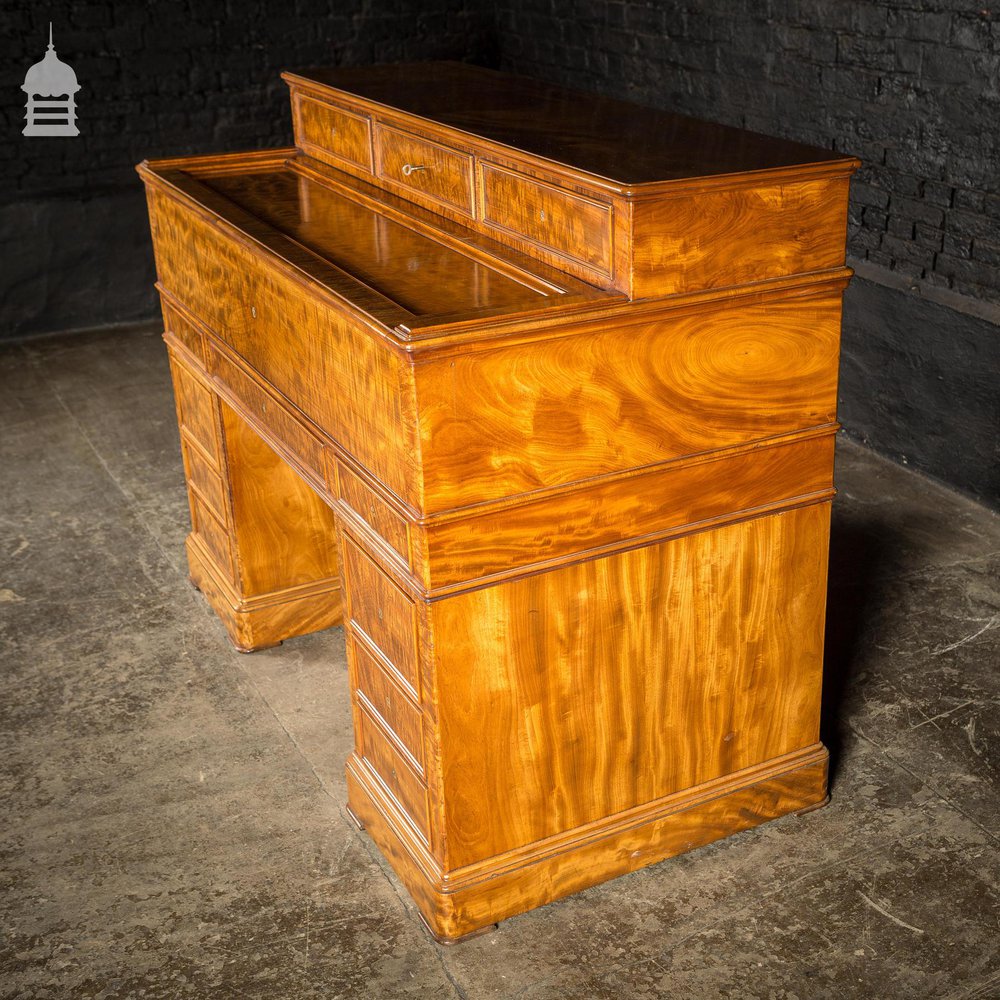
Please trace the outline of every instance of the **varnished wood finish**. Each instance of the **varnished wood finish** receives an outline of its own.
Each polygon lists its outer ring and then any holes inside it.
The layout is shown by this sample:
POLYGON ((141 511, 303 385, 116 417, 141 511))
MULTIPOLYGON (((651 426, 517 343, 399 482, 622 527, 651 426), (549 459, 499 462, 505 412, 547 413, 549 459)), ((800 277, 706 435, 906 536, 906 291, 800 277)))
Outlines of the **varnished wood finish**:
POLYGON ((415 201, 450 207, 463 215, 471 216, 473 212, 473 174, 472 157, 447 147, 395 129, 380 125, 376 129, 375 150, 378 176, 391 189, 401 190, 415 201))
POLYGON ((481 167, 482 217, 486 226, 500 236, 521 237, 569 260, 610 276, 612 268, 613 210, 610 204, 586 198, 485 162, 481 167))
POLYGON ((609 818, 528 850, 493 859, 491 863, 446 872, 422 844, 414 840, 409 823, 362 763, 352 756, 347 765, 348 794, 352 814, 384 852, 437 938, 456 940, 513 915, 788 814, 804 812, 824 803, 826 797, 828 756, 823 746, 815 745, 797 753, 648 804, 625 815, 609 818))
POLYGON ((343 617, 333 511, 219 395, 207 371, 198 364, 198 354, 204 355, 204 344, 194 339, 199 332, 167 304, 164 309, 193 529, 187 541, 191 578, 221 618, 236 648, 243 652, 274 645, 289 637, 337 625, 343 617), (188 344, 174 336, 178 328, 186 333, 188 344))
MULTIPOLYGON (((472 225, 527 254, 589 281, 639 298, 749 282, 844 265, 848 179, 860 161, 829 151, 609 99, 455 63, 440 63, 431 68, 401 65, 362 70, 320 70, 284 74, 295 102, 332 97, 375 122, 377 133, 390 131, 436 150, 419 182, 409 186, 416 202, 434 207, 434 188, 440 209, 454 218, 468 217, 472 225), (478 176, 474 203, 465 203, 464 165, 468 161, 478 176), (448 160, 463 163, 461 184, 448 160), (727 240, 727 253, 718 254, 718 240, 727 240)), ((406 196, 408 188, 397 181, 388 188, 406 196)), ((363 171, 345 163, 343 168, 363 176, 363 171)))
POLYGON ((831 151, 597 95, 568 90, 557 85, 454 62, 428 64, 400 64, 360 68, 325 68, 282 74, 290 84, 319 88, 322 93, 346 93, 376 112, 392 113, 420 121, 424 128, 439 127, 523 154, 529 161, 545 161, 635 187, 686 178, 749 174, 754 171, 842 162, 850 159, 831 151))
POLYGON ((847 183, 857 161, 827 152, 454 65, 288 74, 298 149, 143 164, 192 514, 190 572, 240 648, 249 649, 340 621, 342 578, 355 745, 347 766, 349 807, 390 860, 436 937, 450 941, 578 889, 826 800, 826 750, 817 742, 840 321, 847 183))
POLYGON ((320 159, 337 166, 347 163, 370 173, 372 169, 372 132, 370 119, 322 101, 299 97, 295 103, 295 114, 296 138, 300 147, 320 159))
POLYGON ((810 745, 818 740, 828 503, 751 520, 460 594, 431 605, 431 631, 437 655, 439 728, 444 770, 446 867, 459 868, 540 841, 810 745), (758 585, 762 576, 773 582, 765 591, 758 585))

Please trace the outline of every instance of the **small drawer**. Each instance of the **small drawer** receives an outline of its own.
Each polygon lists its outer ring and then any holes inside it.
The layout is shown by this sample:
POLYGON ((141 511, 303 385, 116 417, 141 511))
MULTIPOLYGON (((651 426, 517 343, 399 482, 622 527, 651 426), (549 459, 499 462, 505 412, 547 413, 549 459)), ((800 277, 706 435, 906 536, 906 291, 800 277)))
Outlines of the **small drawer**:
POLYGON ((394 550, 409 566, 408 523, 346 466, 337 462, 337 472, 339 498, 347 506, 394 550))
POLYGON ((182 447, 186 473, 189 484, 197 491, 210 509, 221 521, 226 522, 226 506, 221 476, 210 466, 199 449, 192 447, 185 432, 182 447))
POLYGON ((342 166, 345 162, 370 172, 372 168, 371 135, 371 124, 368 118, 299 95, 297 100, 296 137, 298 145, 311 155, 335 166, 342 166))
POLYGON ((162 309, 165 332, 171 335, 185 347, 195 358, 200 365, 205 365, 205 354, 202 334, 175 309, 162 300, 162 309))
POLYGON ((426 842, 428 834, 428 815, 427 790, 421 778, 392 744, 372 717, 362 706, 357 711, 359 754, 377 774, 384 786, 411 820, 426 842))
POLYGON ((323 483, 323 448, 321 442, 308 431, 289 411, 282 403, 256 385, 248 375, 218 350, 209 349, 209 370, 214 377, 220 380, 239 401, 245 414, 267 429, 275 444, 288 453, 311 479, 319 483, 323 483))
POLYGON ((199 445, 217 466, 219 459, 219 446, 217 430, 217 404, 215 396, 199 382, 177 358, 171 355, 171 366, 180 427, 199 445))
POLYGON ((203 542, 213 561, 230 581, 234 578, 233 566, 228 533, 225 527, 195 494, 189 492, 189 499, 191 506, 194 532, 203 542))
POLYGON ((488 225, 535 243, 562 256, 608 274, 612 268, 612 209, 610 205, 570 193, 521 174, 484 163, 482 167, 483 207, 483 221, 488 225))
POLYGON ((420 694, 417 665, 417 614, 415 604, 346 534, 344 540, 344 571, 348 603, 348 614, 352 623, 364 633, 407 682, 419 698, 420 694))
POLYGON ((382 723, 383 727, 400 747, 406 750, 422 774, 424 765, 424 756, 421 711, 411 700, 412 692, 404 693, 399 676, 393 678, 359 640, 351 641, 355 672, 355 678, 358 697, 369 711, 382 723))
POLYGON ((378 124, 375 137, 376 167, 378 176, 399 186, 417 201, 423 200, 449 207, 469 216, 473 215, 472 170, 472 157, 455 151, 436 143, 378 124))

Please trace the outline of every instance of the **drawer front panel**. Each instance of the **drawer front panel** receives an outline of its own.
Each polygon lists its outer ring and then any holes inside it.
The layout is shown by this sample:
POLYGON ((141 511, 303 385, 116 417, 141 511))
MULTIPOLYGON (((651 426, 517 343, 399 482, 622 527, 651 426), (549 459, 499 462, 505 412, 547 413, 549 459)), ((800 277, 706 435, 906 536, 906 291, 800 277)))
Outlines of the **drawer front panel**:
POLYGON ((197 360, 202 366, 205 362, 205 355, 202 334, 175 309, 165 301, 161 300, 165 331, 175 337, 197 360))
POLYGON ((488 225, 526 239, 554 252, 607 274, 612 271, 612 206, 558 189, 529 177, 487 164, 482 164, 483 201, 483 221, 488 225))
POLYGON ((194 493, 188 493, 192 514, 194 533, 201 539, 215 563, 228 579, 234 580, 234 570, 228 533, 224 525, 218 521, 203 502, 194 493))
POLYGON ((314 479, 322 482, 323 451, 321 442, 307 431, 297 419, 279 402, 259 388, 246 373, 217 350, 209 348, 209 369, 239 400, 249 415, 265 427, 287 451, 291 453, 314 479))
POLYGON ((396 801, 410 818, 426 842, 428 835, 428 816, 427 791, 421 779, 391 743, 374 720, 362 706, 356 711, 359 742, 358 753, 376 773, 396 801))
POLYGON ((359 478, 340 462, 337 471, 340 499, 396 552, 409 566, 408 528, 407 522, 389 506, 359 478))
POLYGON ((368 119, 317 101, 299 96, 297 103, 297 142, 301 147, 310 147, 307 152, 337 167, 345 162, 370 172, 372 168, 371 139, 371 124, 368 119))
POLYGON ((351 621, 364 632, 407 681, 419 698, 420 694, 416 656, 417 620, 415 603, 345 534, 344 539, 345 575, 347 583, 348 611, 351 621))
POLYGON ((180 426, 217 464, 220 456, 217 428, 216 401, 212 394, 179 362, 173 359, 171 366, 180 426))
POLYGON ((384 727, 413 758, 422 773, 424 764, 424 755, 421 712, 401 689, 397 680, 392 679, 374 656, 366 650, 360 641, 353 641, 351 645, 354 659, 357 693, 372 713, 377 715, 384 727))
POLYGON ((221 520, 225 520, 226 504, 221 476, 206 461, 199 449, 192 447, 188 441, 183 440, 183 455, 188 483, 200 493, 209 507, 221 520))
POLYGON ((379 125, 376 129, 376 163, 379 176, 403 188, 417 200, 424 200, 445 205, 470 216, 473 212, 472 177, 472 157, 394 129, 379 125))

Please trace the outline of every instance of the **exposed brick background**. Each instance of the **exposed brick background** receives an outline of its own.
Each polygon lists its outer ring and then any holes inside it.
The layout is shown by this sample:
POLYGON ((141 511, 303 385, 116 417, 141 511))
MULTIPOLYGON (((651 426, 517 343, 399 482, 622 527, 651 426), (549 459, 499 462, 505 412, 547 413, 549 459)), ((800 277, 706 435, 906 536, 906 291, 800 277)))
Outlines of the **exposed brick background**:
POLYGON ((849 253, 910 279, 1000 304, 1000 7, 995 0, 874 0, 653 0, 647 3, 616 0, 499 0, 498 25, 503 68, 770 134, 788 137, 857 155, 865 162, 852 184, 849 253))
POLYGON ((280 70, 319 65, 355 64, 412 59, 461 58, 471 61, 489 60, 493 25, 479 0, 290 0, 280 3, 263 0, 127 2, 4 2, 0 77, 3 81, 3 141, 0 145, 0 201, 56 192, 106 190, 135 184, 134 164, 147 157, 289 145, 292 137, 287 86, 279 78, 280 70), (80 136, 72 139, 23 137, 25 95, 20 89, 27 68, 45 54, 50 19, 58 56, 74 68, 82 88, 77 97, 80 136))
POLYGON ((3 140, 0 147, 0 338, 150 318, 156 314, 152 257, 142 188, 133 166, 143 158, 288 145, 292 138, 288 93, 279 71, 310 66, 446 58, 496 64, 494 14, 481 0, 227 0, 223 2, 164 0, 154 3, 95 0, 90 2, 5 0, 0 11, 0 70, 3 140), (77 95, 79 137, 23 137, 26 95, 20 90, 27 68, 44 56, 51 19, 57 55, 74 69, 82 88, 77 95))

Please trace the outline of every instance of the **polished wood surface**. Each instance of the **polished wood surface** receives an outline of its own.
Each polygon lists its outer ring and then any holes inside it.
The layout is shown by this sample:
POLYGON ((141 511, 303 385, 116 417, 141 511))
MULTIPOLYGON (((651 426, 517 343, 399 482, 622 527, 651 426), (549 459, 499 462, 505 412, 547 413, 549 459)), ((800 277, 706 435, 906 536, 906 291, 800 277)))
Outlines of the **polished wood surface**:
POLYGON ((828 503, 751 520, 459 594, 431 605, 431 627, 439 675, 438 718, 444 773, 446 867, 458 868, 537 842, 818 742, 828 503), (668 664, 670 669, 650 670, 650 664, 668 664))
POLYGON ((330 90, 346 92, 374 105, 387 107, 552 161, 571 164, 581 170, 631 186, 665 180, 722 175, 843 160, 842 154, 588 93, 584 93, 467 64, 442 62, 433 64, 400 64, 362 68, 312 69, 284 75, 286 79, 318 84, 330 90))
POLYGON ((453 62, 423 69, 401 66, 282 74, 291 88, 296 140, 306 152, 314 152, 315 129, 300 109, 316 101, 372 122, 374 168, 339 157, 334 136, 326 145, 343 169, 367 180, 374 170, 377 184, 462 222, 526 254, 594 284, 638 298, 725 286, 843 266, 848 179, 860 161, 837 153, 539 83, 453 62))
POLYGON ((339 624, 343 618, 334 515, 326 503, 263 439, 237 412, 223 401, 198 359, 205 349, 202 344, 194 354, 170 329, 185 329, 189 338, 198 332, 167 304, 164 309, 193 529, 187 541, 192 583, 202 591, 223 622, 236 648, 243 652, 278 644, 286 638, 339 624))
POLYGON ((826 800, 826 751, 817 740, 832 470, 848 180, 856 160, 457 65, 288 74, 297 149, 157 161, 143 166, 192 516, 188 553, 192 577, 242 650, 345 621, 355 745, 347 764, 349 807, 393 865, 434 935, 448 941, 595 883, 826 800))

